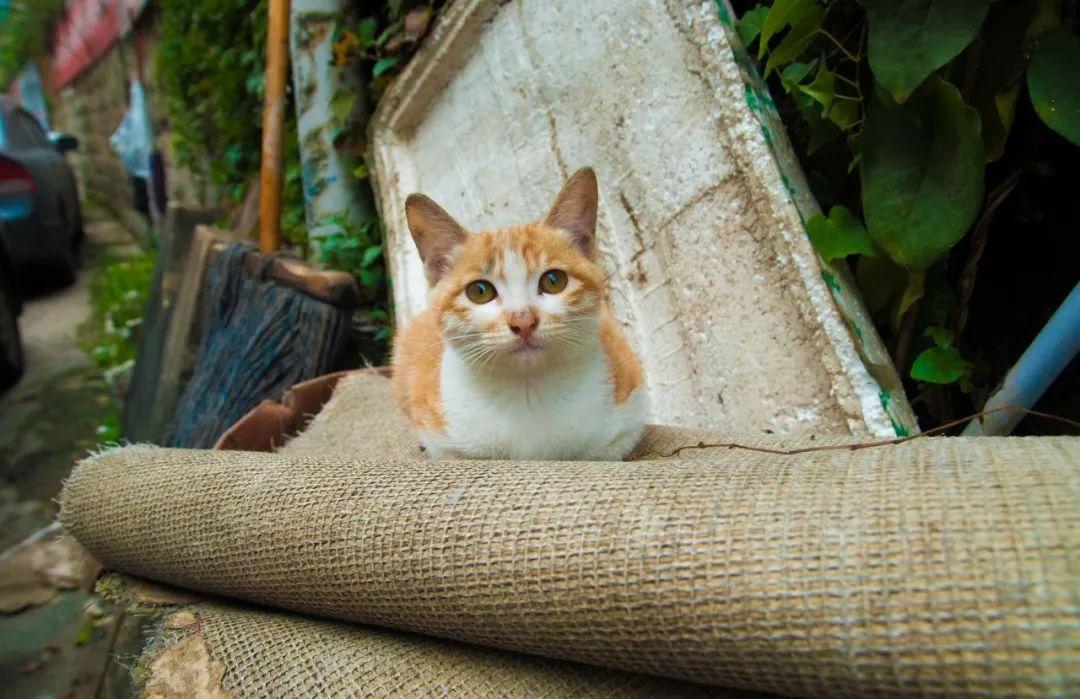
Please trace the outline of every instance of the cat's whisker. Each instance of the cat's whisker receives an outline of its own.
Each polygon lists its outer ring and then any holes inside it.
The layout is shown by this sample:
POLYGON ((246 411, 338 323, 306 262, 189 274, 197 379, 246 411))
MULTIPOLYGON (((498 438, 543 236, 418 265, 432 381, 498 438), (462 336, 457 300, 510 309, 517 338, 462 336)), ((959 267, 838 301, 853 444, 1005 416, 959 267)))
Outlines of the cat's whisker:
POLYGON ((594 174, 586 168, 569 179, 546 220, 500 231, 469 233, 429 198, 417 195, 406 200, 406 218, 432 286, 432 306, 395 337, 394 388, 430 455, 481 458, 559 458, 620 459, 633 447, 647 414, 641 367, 619 324, 614 322, 606 305, 602 271, 593 258, 598 192, 594 174), (548 221, 559 220, 557 231, 548 221))

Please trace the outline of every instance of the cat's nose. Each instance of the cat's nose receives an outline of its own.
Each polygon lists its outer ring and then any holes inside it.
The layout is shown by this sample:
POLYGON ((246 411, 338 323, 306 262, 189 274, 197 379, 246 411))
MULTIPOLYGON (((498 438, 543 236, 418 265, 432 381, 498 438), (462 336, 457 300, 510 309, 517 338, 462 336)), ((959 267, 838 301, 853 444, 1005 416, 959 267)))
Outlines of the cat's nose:
POLYGON ((510 330, 522 340, 528 344, 539 323, 538 317, 530 310, 527 311, 517 311, 507 314, 507 322, 510 330))

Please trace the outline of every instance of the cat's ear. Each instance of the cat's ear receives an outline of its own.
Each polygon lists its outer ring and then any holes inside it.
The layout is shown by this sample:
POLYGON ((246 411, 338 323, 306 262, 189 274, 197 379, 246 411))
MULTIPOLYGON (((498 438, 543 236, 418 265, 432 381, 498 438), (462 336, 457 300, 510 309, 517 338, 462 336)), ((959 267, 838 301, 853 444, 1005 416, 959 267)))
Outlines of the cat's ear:
POLYGON ((598 195, 598 188, 595 173, 591 168, 586 167, 575 172, 565 183, 544 220, 547 225, 565 232, 571 239, 576 248, 589 259, 594 258, 598 195))
POLYGON ((468 233, 450 215, 431 199, 424 195, 414 193, 407 197, 405 204, 407 222, 420 256, 425 266, 425 272, 430 285, 435 285, 447 270, 453 251, 466 240, 468 233))

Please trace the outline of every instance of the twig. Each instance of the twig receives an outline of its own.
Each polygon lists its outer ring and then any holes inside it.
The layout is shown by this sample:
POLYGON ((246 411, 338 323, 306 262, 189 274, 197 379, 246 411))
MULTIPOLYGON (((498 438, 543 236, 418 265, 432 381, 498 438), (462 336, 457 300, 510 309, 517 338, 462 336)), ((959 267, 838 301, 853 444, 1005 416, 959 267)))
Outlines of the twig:
POLYGON ((902 377, 906 375, 907 361, 914 332, 915 325, 917 320, 922 301, 920 296, 908 309, 905 313, 896 350, 895 357, 896 368, 902 377))
POLYGON ((984 209, 973 230, 969 257, 961 273, 958 284, 960 293, 953 330, 958 344, 968 321, 970 301, 973 293, 979 263, 987 244, 989 229, 997 210, 1018 184, 1021 177, 1028 167, 1026 163, 1013 172, 988 195, 984 209))
POLYGON ((677 455, 686 450, 717 448, 735 449, 786 456, 825 451, 856 451, 864 449, 897 445, 917 439, 937 435, 971 421, 982 418, 994 413, 1010 411, 1050 419, 1080 429, 1080 422, 1060 416, 1016 406, 1004 406, 999 408, 987 410, 949 422, 921 433, 898 438, 844 445, 828 445, 796 448, 788 450, 741 444, 733 442, 707 443, 700 441, 696 444, 681 446, 665 454, 653 451, 645 453, 641 456, 654 456, 662 458, 669 458, 677 455))
POLYGON ((826 30, 820 28, 816 31, 830 40, 836 47, 842 51, 849 60, 857 63, 859 59, 846 48, 842 43, 826 30))
POLYGON ((859 87, 856 81, 849 78, 838 72, 834 74, 835 78, 840 80, 857 89, 858 91, 859 87))
POLYGON ((126 611, 120 607, 117 612, 115 624, 111 634, 106 652, 104 658, 104 664, 93 694, 94 699, 100 699, 103 695, 110 664, 111 663, 122 625, 126 620, 126 611))

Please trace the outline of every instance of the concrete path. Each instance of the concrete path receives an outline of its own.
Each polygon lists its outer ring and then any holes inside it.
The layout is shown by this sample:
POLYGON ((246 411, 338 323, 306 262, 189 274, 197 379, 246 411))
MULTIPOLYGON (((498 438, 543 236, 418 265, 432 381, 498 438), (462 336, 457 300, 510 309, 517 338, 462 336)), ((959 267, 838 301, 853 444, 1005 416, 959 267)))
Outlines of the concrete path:
MULTIPOLYGON (((55 498, 73 463, 98 444, 98 429, 109 412, 109 389, 101 373, 77 344, 79 327, 90 317, 89 281, 94 270, 110 259, 138 249, 129 233, 116 222, 88 213, 86 263, 75 284, 63 289, 43 287, 32 291, 19 322, 27 359, 26 375, 0 398, 0 552, 52 521, 56 511, 55 498)), ((104 674, 117 650, 119 620, 115 611, 87 590, 62 591, 51 603, 0 617, 0 695, 7 699, 22 697, 90 697, 110 695, 104 674)))

